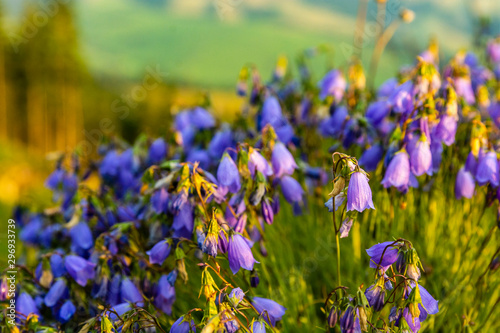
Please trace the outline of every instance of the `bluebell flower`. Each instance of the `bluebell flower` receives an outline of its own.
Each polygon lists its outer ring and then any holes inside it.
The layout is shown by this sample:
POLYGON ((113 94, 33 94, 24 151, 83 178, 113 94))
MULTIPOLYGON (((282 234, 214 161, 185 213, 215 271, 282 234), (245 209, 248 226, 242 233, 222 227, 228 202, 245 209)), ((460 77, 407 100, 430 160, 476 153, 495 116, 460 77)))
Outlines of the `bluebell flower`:
POLYGON ((370 257, 370 267, 374 268, 378 267, 385 270, 390 266, 395 263, 398 258, 399 244, 392 241, 387 242, 379 243, 366 250, 367 253, 370 257))
POLYGON ((258 129, 259 131, 267 125, 269 124, 275 128, 280 126, 283 118, 281 107, 276 97, 270 95, 264 102, 262 107, 260 120, 259 124, 260 126, 258 129))
POLYGON ((68 273, 79 285, 84 286, 86 285, 88 280, 94 279, 95 275, 95 264, 82 258, 83 257, 73 255, 69 255, 65 257, 65 267, 68 273))
POLYGON ((370 124, 375 127, 377 127, 382 121, 385 117, 389 115, 391 106, 390 106, 386 100, 379 100, 381 101, 376 101, 370 104, 367 109, 366 112, 365 116, 370 124))
POLYGON ((445 145, 449 146, 455 142, 455 136, 457 128, 457 121, 456 117, 445 114, 441 118, 439 123, 436 128, 434 137, 439 140, 443 142, 445 145))
POLYGON ((498 39, 493 39, 488 42, 487 47, 487 53, 491 62, 496 63, 500 63, 500 43, 498 39))
POLYGON ((346 89, 347 85, 346 81, 342 74, 339 70, 334 69, 328 72, 319 83, 320 92, 319 97, 323 100, 329 96, 333 97, 334 101, 338 104, 342 99, 346 89))
POLYGON ((281 180, 281 186, 283 195, 288 202, 291 203, 297 203, 302 201, 302 196, 304 195, 304 191, 299 183, 293 178, 289 176, 283 176, 281 180))
POLYGON ((463 97, 467 104, 474 104, 476 100, 472 86, 471 81, 469 77, 462 76, 454 79, 454 87, 458 97, 463 97))
POLYGON ((252 333, 266 333, 265 323, 262 321, 254 321, 253 325, 252 326, 252 333))
POLYGON ((32 297, 28 294, 24 292, 23 292, 17 297, 16 302, 16 311, 20 314, 25 318, 29 316, 30 314, 34 314, 40 317, 40 313, 38 308, 35 302, 32 297))
POLYGON ((72 245, 78 249, 89 250, 93 245, 93 238, 92 233, 86 222, 80 222, 74 226, 70 231, 70 235, 72 240, 72 245))
POLYGON ((99 168, 99 172, 103 179, 107 181, 114 181, 118 176, 121 160, 120 161, 120 155, 114 150, 108 152, 101 162, 99 168))
POLYGON ((393 186, 399 188, 407 186, 410 180, 410 164, 408 155, 406 151, 402 151, 394 155, 388 166, 381 184, 386 188, 393 186))
POLYGON ((167 146, 165 142, 162 138, 157 138, 151 145, 149 149, 148 156, 148 164, 157 164, 161 162, 165 159, 167 152, 167 146))
POLYGON ((369 185, 367 176, 362 172, 358 171, 353 173, 350 178, 347 194, 347 211, 356 210, 359 212, 363 212, 367 208, 375 209, 372 199, 372 193, 369 185))
POLYGON ((65 323, 69 321, 73 316, 76 311, 76 308, 73 303, 69 300, 67 300, 61 307, 59 311, 59 319, 61 323, 65 323))
POLYGON ((382 97, 387 98, 391 95, 398 86, 399 84, 397 79, 395 78, 389 78, 380 85, 377 92, 377 96, 380 98, 382 97))
POLYGON ((476 173, 477 169, 477 165, 478 163, 476 158, 472 152, 472 150, 468 155, 466 161, 464 168, 465 168, 465 171, 467 171, 473 175, 473 177, 476 173))
POLYGON ((222 253, 227 253, 228 251, 229 243, 228 245, 228 240, 223 230, 220 230, 219 234, 218 243, 218 250, 222 253))
POLYGON ((52 285, 48 292, 45 296, 44 301, 45 305, 49 307, 53 307, 64 295, 68 293, 68 291, 65 280, 63 279, 59 279, 52 285))
POLYGON ((331 113, 332 113, 329 117, 322 120, 319 126, 319 131, 322 136, 327 137, 332 137, 336 138, 340 136, 343 127, 346 120, 348 116, 348 111, 346 107, 342 106, 331 106, 331 113))
POLYGON ((176 295, 175 288, 170 284, 166 275, 162 275, 159 279, 155 298, 154 299, 154 305, 167 315, 171 315, 172 311, 172 306, 176 299, 176 295))
POLYGON ((228 296, 229 301, 232 305, 233 307, 237 307, 239 304, 243 299, 245 295, 245 294, 241 288, 237 287, 237 288, 232 289, 228 296))
POLYGON ((156 214, 162 214, 167 213, 169 202, 169 195, 166 189, 164 187, 153 193, 150 200, 151 202, 151 206, 156 214))
POLYGON ((140 292, 135 285, 130 279, 126 278, 125 278, 121 281, 120 292, 121 302, 127 302, 132 303, 139 306, 142 306, 144 300, 143 297, 140 292))
POLYGON ((196 332, 196 327, 193 320, 189 321, 184 319, 184 316, 181 316, 180 318, 175 321, 171 328, 169 332, 172 333, 183 333, 196 332))
POLYGON ((19 238, 24 242, 28 244, 33 244, 33 245, 37 244, 40 235, 39 235, 42 229, 43 223, 41 216, 37 215, 34 215, 30 220, 21 230, 19 234, 19 238))
POLYGON ((261 173, 265 176, 269 176, 273 175, 273 170, 269 163, 257 150, 253 149, 251 149, 249 156, 248 168, 253 178, 253 175, 254 177, 256 171, 262 172, 261 173))
POLYGON ((488 152, 481 158, 479 160, 476 173, 476 179, 479 185, 484 185, 490 183, 494 187, 499 187, 500 178, 498 161, 496 153, 493 151, 488 152))
POLYGON ((344 193, 340 192, 335 198, 332 197, 324 204, 327 209, 328 207, 329 212, 333 212, 334 206, 333 208, 334 202, 335 199, 335 211, 337 211, 339 207, 343 204, 345 200, 345 196, 344 193))
POLYGON ((228 249, 228 255, 229 265, 231 270, 234 275, 242 268, 250 271, 253 270, 254 263, 258 262, 254 258, 251 250, 246 239, 238 234, 234 234, 229 238, 228 249))
POLYGON ((457 175, 455 186, 455 195, 456 199, 460 199, 464 197, 469 199, 473 197, 475 190, 475 181, 473 175, 463 167, 459 171, 457 175))
POLYGON ((225 154, 222 159, 219 165, 217 172, 217 179, 220 186, 226 186, 231 193, 237 193, 241 189, 240 176, 238 169, 235 163, 229 155, 225 154))
POLYGON ((383 147, 379 144, 376 144, 364 151, 359 160, 359 166, 363 166, 364 170, 368 171, 368 172, 376 170, 377 167, 379 163, 382 159, 383 157, 384 151, 383 147))
POLYGON ((426 173, 432 173, 432 155, 429 142, 424 136, 424 139, 419 140, 416 144, 415 148, 411 151, 410 156, 410 160, 411 170, 415 176, 420 176, 426 173))
POLYGON ((230 129, 225 129, 227 130, 218 131, 214 136, 210 142, 208 148, 208 153, 212 158, 216 159, 220 159, 226 149, 233 146, 233 135, 230 129))
POLYGON ((151 264, 155 264, 162 265, 170 253, 171 247, 170 243, 166 240, 162 240, 156 244, 154 245, 152 249, 146 252, 149 256, 149 261, 151 264))
POLYGON ((351 306, 349 306, 345 311, 342 316, 340 320, 340 324, 341 332, 344 333, 361 333, 361 329, 360 325, 359 316, 357 315, 357 311, 351 306))
POLYGON ((108 290, 107 299, 108 303, 114 306, 120 303, 120 289, 122 278, 120 274, 115 274, 112 278, 108 290))
POLYGON ((134 308, 133 307, 130 303, 126 302, 125 303, 121 303, 116 305, 111 308, 112 311, 110 311, 109 317, 112 321, 116 321, 120 318, 117 317, 120 316, 120 317, 126 313, 127 312, 132 310, 134 308))
POLYGON ((194 163, 198 162, 200 167, 205 170, 206 170, 210 167, 211 163, 211 159, 209 154, 206 150, 200 149, 193 149, 191 150, 190 150, 186 158, 186 162, 194 163))
POLYGON ((275 326, 276 322, 281 320, 285 313, 287 309, 281 305, 274 301, 266 298, 254 297, 252 301, 252 304, 259 314, 267 321, 269 316, 270 323, 268 322, 270 325, 275 326))
POLYGON ((200 107, 196 107, 189 113, 189 117, 190 125, 191 125, 199 129, 206 129, 211 128, 215 126, 215 120, 211 114, 206 110, 200 107))
POLYGON ((174 232, 173 236, 177 238, 182 237, 191 238, 192 233, 194 228, 194 224, 193 207, 188 201, 186 204, 182 205, 178 213, 174 216, 174 220, 172 226, 174 232))
POLYGON ((276 142, 274 149, 272 153, 272 165, 274 173, 276 177, 281 177, 284 175, 291 175, 297 167, 295 160, 292 155, 288 150, 282 142, 276 142))
POLYGON ((413 91, 414 87, 412 81, 408 80, 397 87, 388 98, 388 102, 392 107, 393 111, 396 113, 409 114, 413 109, 413 98, 414 96, 413 91))

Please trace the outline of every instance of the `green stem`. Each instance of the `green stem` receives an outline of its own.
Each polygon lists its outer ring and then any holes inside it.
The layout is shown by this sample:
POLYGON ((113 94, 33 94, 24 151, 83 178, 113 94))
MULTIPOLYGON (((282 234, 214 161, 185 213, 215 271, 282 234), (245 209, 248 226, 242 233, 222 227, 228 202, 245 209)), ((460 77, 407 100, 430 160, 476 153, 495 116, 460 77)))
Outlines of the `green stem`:
POLYGON ((338 286, 339 286, 343 285, 341 283, 340 263, 340 248, 339 237, 339 233, 336 233, 336 241, 337 259, 337 274, 338 286))

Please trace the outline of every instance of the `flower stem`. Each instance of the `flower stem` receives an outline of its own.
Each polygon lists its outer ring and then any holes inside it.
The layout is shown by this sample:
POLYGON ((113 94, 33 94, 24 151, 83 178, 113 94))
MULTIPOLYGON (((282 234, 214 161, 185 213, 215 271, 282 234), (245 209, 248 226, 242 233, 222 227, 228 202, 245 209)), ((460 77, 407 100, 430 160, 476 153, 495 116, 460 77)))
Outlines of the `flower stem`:
POLYGON ((339 233, 336 233, 336 241, 337 259, 337 274, 338 286, 339 286, 343 285, 341 283, 340 263, 340 248, 339 237, 339 233))

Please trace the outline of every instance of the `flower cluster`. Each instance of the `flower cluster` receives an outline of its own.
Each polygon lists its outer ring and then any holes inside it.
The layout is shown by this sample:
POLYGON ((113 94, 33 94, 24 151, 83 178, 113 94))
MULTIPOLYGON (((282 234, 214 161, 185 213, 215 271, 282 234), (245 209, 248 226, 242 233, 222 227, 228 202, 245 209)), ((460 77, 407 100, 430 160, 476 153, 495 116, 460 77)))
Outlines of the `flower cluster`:
POLYGON ((370 257, 370 267, 375 268, 375 281, 363 292, 361 286, 355 295, 347 295, 347 287, 337 287, 330 294, 325 303, 325 307, 329 308, 327 321, 329 327, 334 327, 338 322, 342 333, 357 333, 366 332, 372 329, 377 332, 392 332, 396 326, 399 332, 411 332, 415 333, 420 330, 421 324, 428 316, 439 313, 438 303, 423 286, 419 284, 421 264, 416 251, 408 240, 400 239, 374 245, 366 251, 370 257), (384 311, 386 305, 390 305, 390 311, 384 311))

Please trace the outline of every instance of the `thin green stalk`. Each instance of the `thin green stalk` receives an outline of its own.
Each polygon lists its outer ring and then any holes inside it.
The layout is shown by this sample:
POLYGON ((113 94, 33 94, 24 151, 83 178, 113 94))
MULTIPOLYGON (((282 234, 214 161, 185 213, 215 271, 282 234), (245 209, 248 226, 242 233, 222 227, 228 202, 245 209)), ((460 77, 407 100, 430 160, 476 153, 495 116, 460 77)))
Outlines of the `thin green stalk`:
POLYGON ((340 248, 339 237, 339 233, 336 233, 336 240, 337 258, 337 274, 338 286, 339 286, 343 285, 341 283, 340 263, 340 248))

